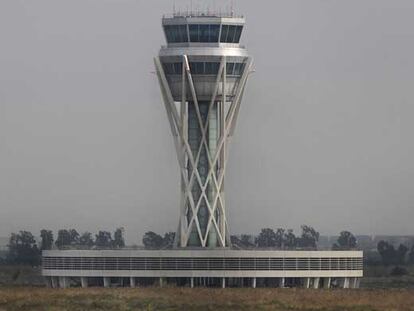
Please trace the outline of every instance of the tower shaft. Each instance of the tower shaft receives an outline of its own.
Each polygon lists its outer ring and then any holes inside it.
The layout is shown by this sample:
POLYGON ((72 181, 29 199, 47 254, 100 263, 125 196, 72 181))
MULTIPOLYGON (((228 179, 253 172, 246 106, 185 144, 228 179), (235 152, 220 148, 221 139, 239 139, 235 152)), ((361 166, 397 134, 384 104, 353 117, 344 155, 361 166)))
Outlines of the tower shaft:
POLYGON ((181 171, 181 210, 176 242, 179 247, 195 246, 208 247, 224 247, 229 245, 229 232, 226 216, 224 194, 224 179, 227 157, 227 149, 228 143, 235 126, 244 88, 251 65, 251 60, 247 59, 245 69, 233 95, 229 97, 226 93, 227 86, 226 79, 226 57, 222 57, 214 88, 214 92, 209 100, 198 101, 193 79, 187 57, 183 55, 183 67, 181 86, 183 90, 189 89, 192 100, 187 100, 185 90, 179 106, 174 100, 164 70, 159 58, 154 59, 167 113, 175 143, 176 149, 181 171))

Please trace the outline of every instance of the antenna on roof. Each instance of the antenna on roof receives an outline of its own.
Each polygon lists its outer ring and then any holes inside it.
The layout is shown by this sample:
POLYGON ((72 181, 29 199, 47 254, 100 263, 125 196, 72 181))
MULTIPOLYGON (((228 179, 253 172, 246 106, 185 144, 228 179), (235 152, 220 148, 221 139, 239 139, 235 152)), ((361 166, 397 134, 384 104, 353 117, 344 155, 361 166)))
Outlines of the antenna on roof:
POLYGON ((234 13, 234 0, 231 0, 231 17, 233 17, 234 13))
POLYGON ((173 14, 175 17, 176 11, 176 9, 175 0, 173 2, 173 14))

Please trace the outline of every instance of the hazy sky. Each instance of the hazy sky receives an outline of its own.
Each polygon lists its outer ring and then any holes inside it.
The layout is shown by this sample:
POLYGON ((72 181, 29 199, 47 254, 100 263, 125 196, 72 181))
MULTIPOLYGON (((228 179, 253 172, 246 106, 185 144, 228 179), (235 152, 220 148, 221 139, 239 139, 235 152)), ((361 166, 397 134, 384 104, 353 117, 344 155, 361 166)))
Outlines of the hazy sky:
MULTIPOLYGON (((322 234, 334 234, 344 228, 360 234, 414 234, 414 121, 414 2, 410 0, 283 0, 235 0, 235 11, 246 16, 248 23, 241 39, 254 58, 256 71, 249 81, 230 155, 226 185, 226 193, 230 231, 256 233, 261 227, 298 227, 304 223, 315 226, 322 234)), ((128 240, 133 243, 147 230, 162 232, 176 229, 179 209, 179 172, 172 140, 153 67, 153 59, 164 39, 160 23, 162 14, 172 12, 173 0, 0 0, 0 237, 13 230, 28 229, 36 233, 43 227, 54 229, 75 227, 80 231, 126 227, 128 240)), ((225 8, 231 1, 193 1, 193 7, 199 5, 225 8)), ((190 1, 177 1, 176 8, 185 8, 190 1)))

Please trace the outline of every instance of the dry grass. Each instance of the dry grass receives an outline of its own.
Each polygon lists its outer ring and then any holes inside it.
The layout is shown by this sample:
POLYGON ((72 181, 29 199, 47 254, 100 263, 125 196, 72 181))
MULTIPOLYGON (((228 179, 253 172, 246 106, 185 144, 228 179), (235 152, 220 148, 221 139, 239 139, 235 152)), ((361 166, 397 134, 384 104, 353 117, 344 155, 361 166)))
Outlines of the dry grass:
POLYGON ((371 290, 328 290, 280 289, 222 289, 156 288, 141 288, 133 289, 123 288, 111 289, 95 288, 81 289, 77 288, 69 289, 55 289, 24 287, 0 288, 0 311, 73 311, 83 310, 92 311, 96 310, 109 311, 144 310, 294 310, 353 311, 397 311, 407 311, 414 310, 414 290, 395 289, 371 290))

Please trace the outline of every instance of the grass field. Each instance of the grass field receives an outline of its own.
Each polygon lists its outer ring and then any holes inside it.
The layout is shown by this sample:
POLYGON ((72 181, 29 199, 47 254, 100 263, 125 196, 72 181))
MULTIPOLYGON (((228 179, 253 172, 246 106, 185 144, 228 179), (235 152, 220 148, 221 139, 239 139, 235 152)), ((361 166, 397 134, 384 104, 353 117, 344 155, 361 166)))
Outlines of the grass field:
POLYGON ((138 288, 134 289, 122 288, 106 289, 100 288, 76 289, 53 289, 29 287, 0 287, 0 311, 81 311, 91 311, 96 310, 109 311, 145 310, 259 310, 338 311, 396 311, 407 311, 414 310, 414 290, 395 289, 357 290, 315 290, 293 289, 222 289, 156 288, 138 288))

